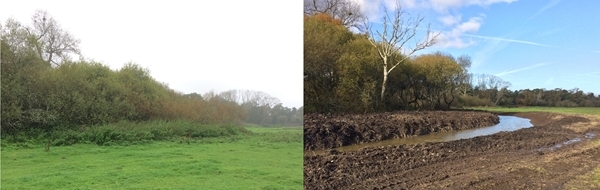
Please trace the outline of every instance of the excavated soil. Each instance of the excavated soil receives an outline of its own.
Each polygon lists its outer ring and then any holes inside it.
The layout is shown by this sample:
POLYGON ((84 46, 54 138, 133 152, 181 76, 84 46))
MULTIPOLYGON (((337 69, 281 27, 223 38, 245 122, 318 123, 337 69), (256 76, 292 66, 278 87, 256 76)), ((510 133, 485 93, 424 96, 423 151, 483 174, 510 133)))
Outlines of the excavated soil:
POLYGON ((493 113, 472 111, 423 111, 419 112, 394 112, 371 114, 308 114, 304 115, 304 150, 316 150, 336 148, 342 146, 359 144, 397 138, 441 132, 446 132, 454 130, 460 130, 491 126, 499 122, 499 117, 493 113))
MULTIPOLYGON (((565 189, 569 188, 592 189, 598 185, 580 180, 579 176, 594 175, 593 169, 600 166, 600 118, 594 116, 578 115, 566 115, 547 113, 503 113, 531 119, 533 127, 510 132, 502 132, 491 135, 446 142, 427 143, 412 145, 394 145, 366 148, 355 151, 341 152, 334 150, 315 155, 304 155, 304 179, 305 189, 565 189)), ((335 143, 314 143, 312 148, 331 147, 340 140, 336 138, 327 138, 335 143)), ((369 118, 392 118, 392 114, 383 114, 383 116, 369 115, 362 117, 369 118)), ((340 116, 331 118, 330 125, 344 121, 340 116)), ((307 123, 311 123, 315 117, 324 117, 312 115, 307 123)), ((372 137, 372 132, 361 136, 372 137)), ((442 118, 453 119, 447 116, 438 116, 442 118)), ((440 115, 427 113, 424 115, 440 115)), ((439 119, 434 122, 444 122, 439 119)), ((419 130, 413 134, 420 134, 419 130)))

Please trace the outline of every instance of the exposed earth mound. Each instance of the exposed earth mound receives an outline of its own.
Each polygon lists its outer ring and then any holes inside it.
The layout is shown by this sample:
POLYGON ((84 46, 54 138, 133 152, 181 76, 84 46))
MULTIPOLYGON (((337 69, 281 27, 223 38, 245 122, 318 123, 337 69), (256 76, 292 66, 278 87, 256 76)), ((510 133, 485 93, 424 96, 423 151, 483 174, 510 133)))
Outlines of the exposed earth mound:
MULTIPOLYGON (((600 141, 597 134, 600 134, 600 117, 540 113, 520 113, 515 115, 531 119, 535 127, 509 132, 502 132, 491 135, 446 142, 427 143, 412 145, 395 145, 366 148, 355 151, 342 152, 334 150, 315 155, 304 155, 304 177, 305 189, 566 189, 570 188, 583 189, 599 188, 593 179, 600 170, 600 141)), ((384 114, 383 116, 369 115, 365 118, 393 118, 392 114, 384 114)), ((339 116, 333 118, 329 125, 343 122, 339 116)), ((454 119, 446 115, 440 117, 454 119)), ((337 140, 337 138, 329 138, 328 140, 337 140)), ((313 122, 309 118, 307 123, 313 122)), ((419 130, 413 134, 420 134, 419 130)), ((466 117, 457 115, 454 117, 466 117)))
POLYGON ((473 111, 432 111, 406 112, 394 112, 370 114, 305 114, 304 119, 304 150, 315 150, 335 148, 348 145, 359 144, 397 138, 441 132, 447 132, 453 130, 460 130, 491 126, 499 122, 499 117, 493 113, 473 111))

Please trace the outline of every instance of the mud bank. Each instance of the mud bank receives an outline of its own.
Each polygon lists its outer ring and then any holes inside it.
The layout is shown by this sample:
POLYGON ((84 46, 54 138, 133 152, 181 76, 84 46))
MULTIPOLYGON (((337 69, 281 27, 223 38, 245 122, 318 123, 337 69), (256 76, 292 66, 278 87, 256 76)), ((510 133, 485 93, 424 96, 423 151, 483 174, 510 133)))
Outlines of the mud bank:
POLYGON ((306 114, 304 117, 304 150, 316 150, 336 148, 343 146, 373 142, 395 138, 401 138, 432 133, 445 132, 456 130, 470 129, 482 127, 491 126, 498 123, 500 118, 495 114, 486 112, 470 111, 423 111, 419 112, 394 112, 371 114, 306 114))
POLYGON ((427 143, 412 145, 381 146, 345 152, 331 151, 316 155, 305 155, 304 160, 304 177, 305 189, 565 189, 567 184, 574 188, 587 189, 593 186, 584 182, 579 182, 577 177, 587 174, 600 165, 600 144, 597 135, 590 138, 588 134, 600 134, 600 118, 544 113, 519 113, 514 115, 531 119, 536 127, 509 132, 502 132, 491 135, 447 142, 427 143), (556 149, 544 149, 577 138, 586 138, 586 140, 576 143, 566 144, 556 149))

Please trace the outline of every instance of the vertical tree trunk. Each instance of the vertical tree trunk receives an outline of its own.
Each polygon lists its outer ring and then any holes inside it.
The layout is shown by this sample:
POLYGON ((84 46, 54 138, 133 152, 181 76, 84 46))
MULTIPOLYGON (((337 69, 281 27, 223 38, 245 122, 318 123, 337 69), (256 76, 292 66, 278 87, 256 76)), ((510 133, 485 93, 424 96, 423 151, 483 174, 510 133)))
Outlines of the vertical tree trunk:
POLYGON ((385 105, 384 100, 385 102, 384 96, 386 88, 387 78, 387 77, 389 73, 387 69, 387 57, 383 58, 383 78, 381 94, 381 101, 382 105, 385 105))
POLYGON ((384 96, 386 88, 387 76, 387 72, 384 72, 383 82, 382 83, 381 98, 381 102, 384 102, 384 96))

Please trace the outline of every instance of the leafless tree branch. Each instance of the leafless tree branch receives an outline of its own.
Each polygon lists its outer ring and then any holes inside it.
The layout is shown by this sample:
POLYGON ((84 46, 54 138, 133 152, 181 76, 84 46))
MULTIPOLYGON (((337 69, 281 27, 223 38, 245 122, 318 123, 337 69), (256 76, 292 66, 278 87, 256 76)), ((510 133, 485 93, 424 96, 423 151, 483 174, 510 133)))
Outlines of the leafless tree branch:
POLYGON ((428 25, 426 34, 424 40, 415 40, 415 45, 412 47, 406 47, 407 43, 415 38, 420 24, 424 18, 420 16, 414 17, 406 16, 407 14, 402 8, 400 2, 397 1, 394 13, 390 14, 384 5, 383 10, 384 14, 381 33, 378 29, 374 33, 372 26, 367 24, 369 22, 365 22, 364 26, 367 31, 367 35, 371 43, 377 50, 382 61, 383 71, 383 80, 381 94, 381 100, 383 101, 385 92, 385 88, 388 74, 400 64, 410 57, 416 52, 422 50, 435 44, 436 40, 440 33, 433 33, 430 29, 430 25, 428 25), (395 55, 399 55, 403 57, 393 63, 389 63, 389 59, 395 55))
POLYGON ((350 0, 304 0, 304 13, 308 15, 321 14, 329 14, 334 18, 340 20, 342 24, 348 28, 352 28, 353 27, 359 30, 363 29, 361 24, 366 18, 362 12, 358 3, 354 1, 350 0))

